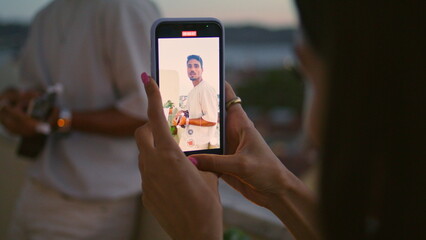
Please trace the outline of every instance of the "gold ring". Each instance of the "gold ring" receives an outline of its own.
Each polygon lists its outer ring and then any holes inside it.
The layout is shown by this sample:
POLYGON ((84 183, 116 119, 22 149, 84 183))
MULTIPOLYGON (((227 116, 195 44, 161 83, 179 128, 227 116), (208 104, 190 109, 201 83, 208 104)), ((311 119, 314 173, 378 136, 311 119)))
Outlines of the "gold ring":
POLYGON ((242 102, 241 98, 240 97, 236 97, 226 102, 226 110, 228 110, 231 105, 236 104, 241 104, 242 102))

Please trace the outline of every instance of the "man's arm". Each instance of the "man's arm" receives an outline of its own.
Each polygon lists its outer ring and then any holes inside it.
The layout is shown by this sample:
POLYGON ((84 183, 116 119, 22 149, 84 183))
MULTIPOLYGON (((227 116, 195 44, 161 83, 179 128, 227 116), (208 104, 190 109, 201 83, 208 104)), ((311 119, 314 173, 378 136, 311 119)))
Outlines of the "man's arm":
POLYGON ((189 119, 189 123, 190 125, 205 126, 215 126, 216 124, 216 122, 212 122, 204 120, 201 116, 201 118, 191 119, 189 119))
MULTIPOLYGON (((107 109, 94 111, 82 112, 72 112, 71 131, 76 130, 84 132, 123 137, 132 136, 136 128, 146 123, 146 120, 136 118, 127 114, 121 112, 115 108, 112 107, 107 109)), ((10 132, 22 136, 31 136, 37 133, 36 128, 38 121, 27 115, 21 108, 17 107, 5 106, 0 113, 0 119, 5 128, 10 132)), ((55 108, 49 121, 52 129, 57 129, 57 121, 59 114, 59 110, 55 108)))
POLYGON ((107 109, 94 111, 82 112, 73 112, 72 115, 71 129, 81 131, 93 133, 102 134, 113 136, 132 136, 137 128, 147 122, 146 120, 139 119, 129 115, 121 112, 113 107, 107 109))
POLYGON ((181 123, 183 120, 183 123, 179 125, 185 125, 186 123, 187 120, 188 122, 189 125, 204 126, 206 127, 211 126, 215 126, 216 124, 216 122, 212 122, 204 120, 201 116, 200 118, 198 118, 190 119, 186 120, 186 118, 181 119, 181 123))

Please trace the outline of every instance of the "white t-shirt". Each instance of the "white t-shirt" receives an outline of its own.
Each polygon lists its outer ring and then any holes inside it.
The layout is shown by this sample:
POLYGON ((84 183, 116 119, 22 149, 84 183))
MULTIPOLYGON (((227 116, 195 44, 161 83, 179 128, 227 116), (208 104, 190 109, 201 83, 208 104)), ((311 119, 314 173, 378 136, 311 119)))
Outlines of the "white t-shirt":
MULTIPOLYGON (((216 92, 213 87, 209 85, 206 81, 202 81, 190 91, 188 95, 187 105, 187 109, 189 113, 189 119, 193 119, 202 118, 207 121, 217 123, 218 117, 218 97, 216 92)), ((213 137, 217 128, 216 126, 205 126, 187 125, 181 137, 179 144, 183 151, 198 150, 201 148, 205 148, 213 137)))
MULTIPOLYGON (((152 22, 160 16, 158 10, 149 0, 55 0, 38 13, 32 24, 30 34, 21 56, 21 79, 26 87, 45 89, 50 85, 60 82, 63 86, 63 91, 58 100, 59 107, 67 108, 73 111, 84 111, 99 110, 114 106, 121 111, 141 119, 146 119, 147 102, 145 93, 139 77, 141 72, 150 71, 150 29, 152 22)), ((30 175, 42 183, 70 196, 83 199, 113 199, 140 193, 140 178, 137 163, 138 152, 133 137, 116 137, 73 131, 67 136, 51 135, 41 155, 30 169, 30 175)))

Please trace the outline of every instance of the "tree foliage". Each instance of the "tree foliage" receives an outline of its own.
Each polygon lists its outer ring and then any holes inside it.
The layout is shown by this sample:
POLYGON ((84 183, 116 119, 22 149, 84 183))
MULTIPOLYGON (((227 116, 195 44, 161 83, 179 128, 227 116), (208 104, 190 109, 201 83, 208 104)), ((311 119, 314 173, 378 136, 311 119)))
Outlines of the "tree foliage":
POLYGON ((244 105, 258 107, 263 111, 267 111, 277 107, 285 107, 290 109, 297 113, 301 113, 303 107, 304 89, 304 83, 299 73, 294 68, 288 69, 266 70, 252 75, 243 80, 244 82, 236 88, 236 93, 244 100, 244 105))

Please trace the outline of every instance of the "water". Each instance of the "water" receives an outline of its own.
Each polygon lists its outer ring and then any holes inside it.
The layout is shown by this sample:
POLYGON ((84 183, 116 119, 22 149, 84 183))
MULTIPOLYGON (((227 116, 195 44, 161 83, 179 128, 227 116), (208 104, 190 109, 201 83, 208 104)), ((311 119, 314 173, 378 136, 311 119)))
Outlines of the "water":
POLYGON ((6 49, 8 50, 0 50, 0 67, 7 63, 7 62, 11 61, 12 58, 14 54, 14 51, 12 50, 6 49))
MULTIPOLYGON (((259 44, 229 44, 225 46, 225 64, 227 69, 239 70, 244 69, 267 69, 280 68, 288 64, 292 65, 295 59, 292 46, 288 44, 276 43, 269 44, 265 43, 259 44)), ((0 68, 8 62, 12 60, 13 54, 13 50, 2 50, 0 53, 0 68)))
POLYGON ((254 44, 230 44, 226 45, 225 50, 225 63, 227 68, 236 69, 245 69, 249 68, 264 69, 280 68, 288 64, 293 64, 295 59, 292 46, 285 44, 276 43, 270 44, 265 43, 256 45, 254 44))

